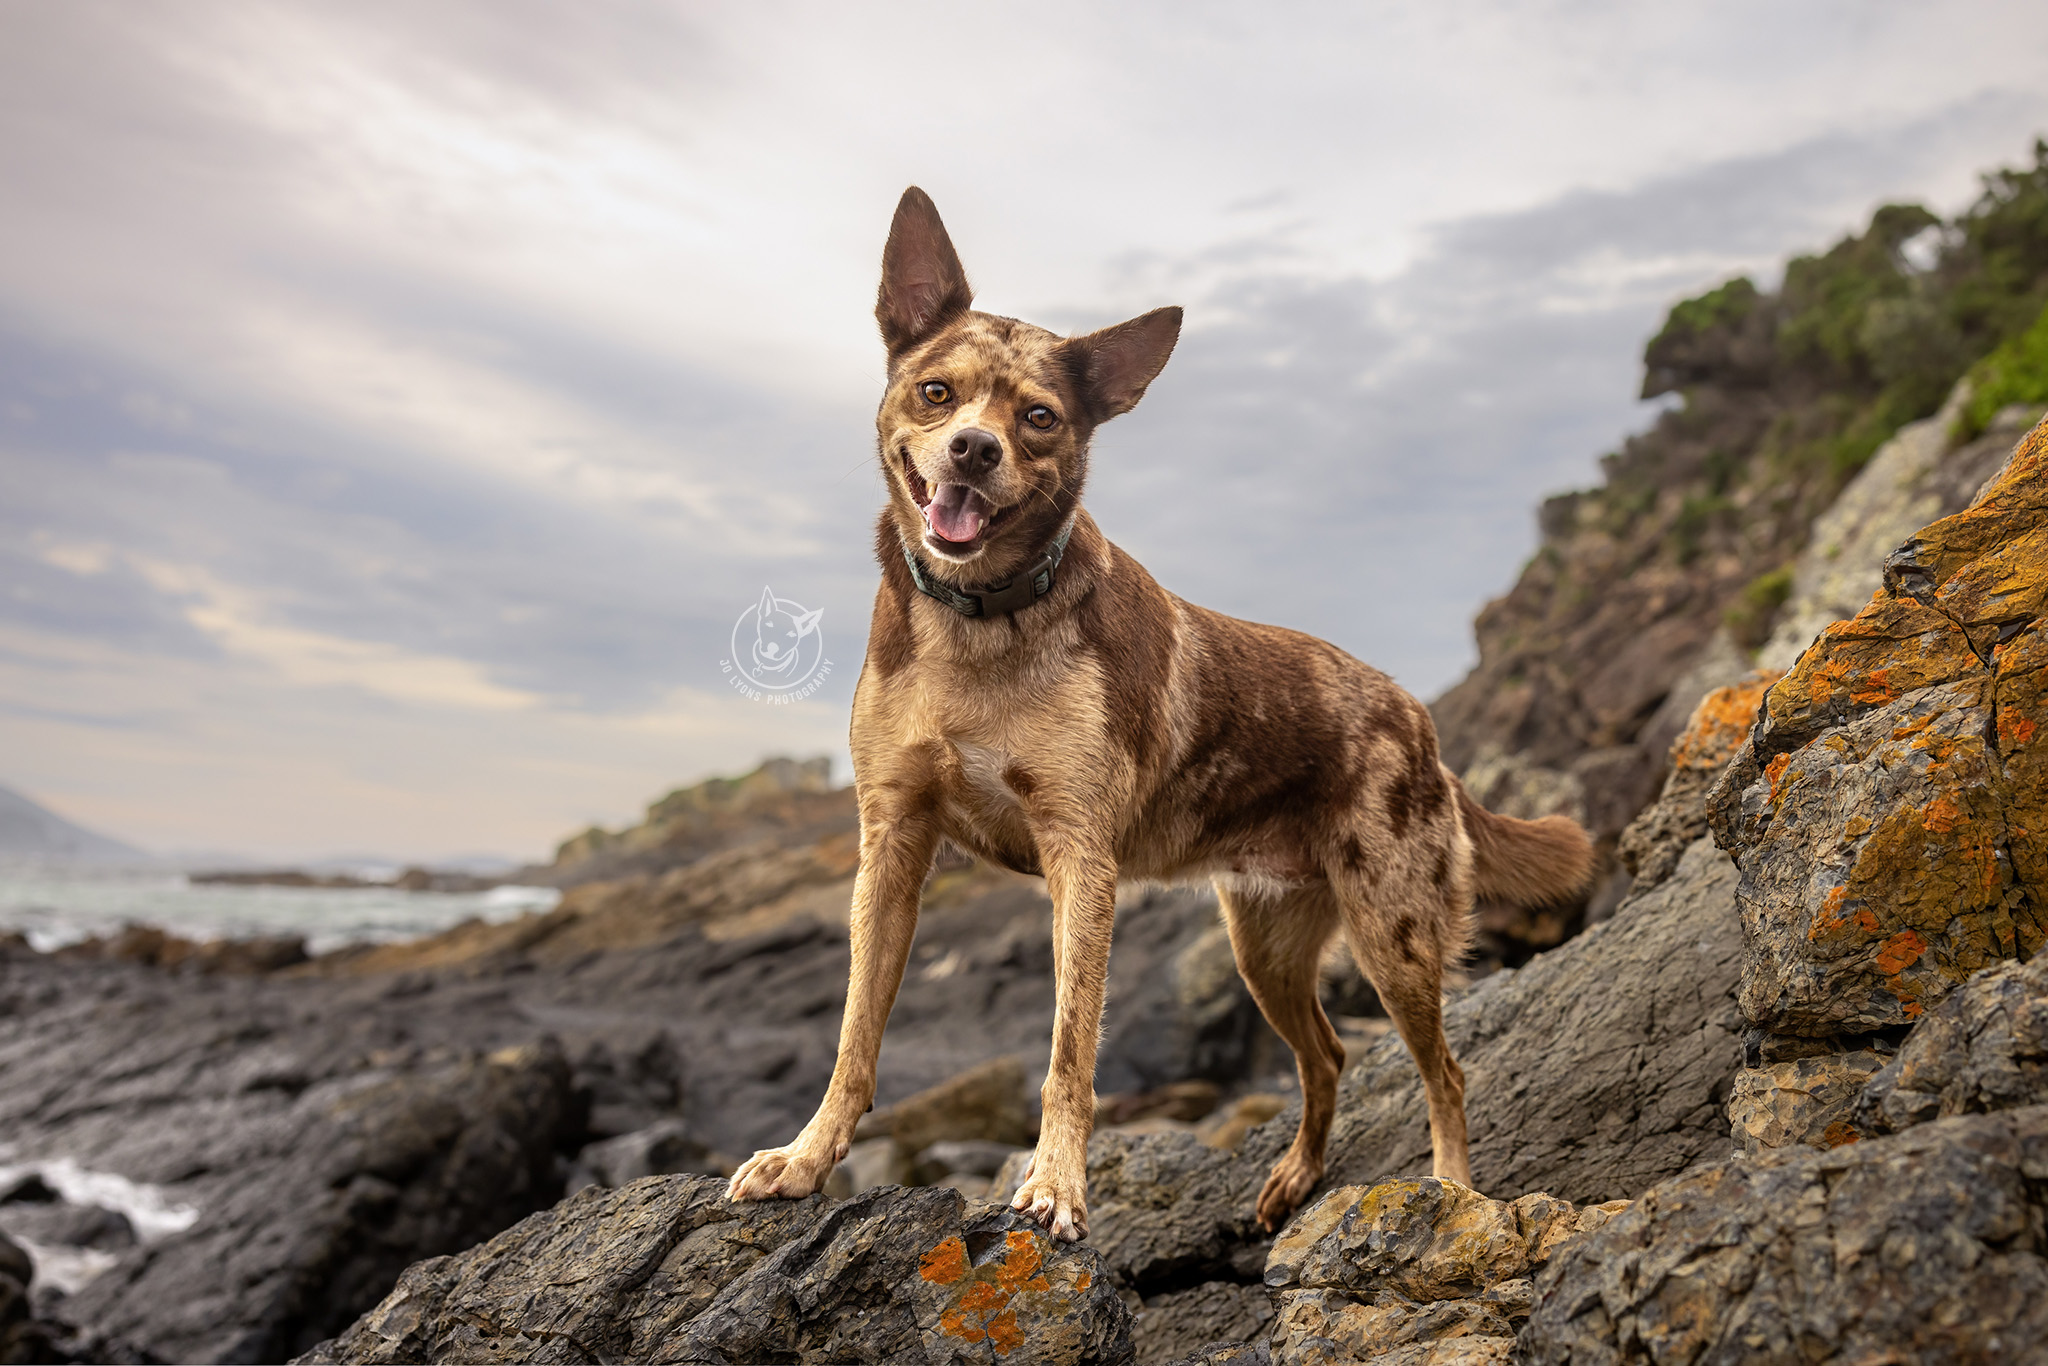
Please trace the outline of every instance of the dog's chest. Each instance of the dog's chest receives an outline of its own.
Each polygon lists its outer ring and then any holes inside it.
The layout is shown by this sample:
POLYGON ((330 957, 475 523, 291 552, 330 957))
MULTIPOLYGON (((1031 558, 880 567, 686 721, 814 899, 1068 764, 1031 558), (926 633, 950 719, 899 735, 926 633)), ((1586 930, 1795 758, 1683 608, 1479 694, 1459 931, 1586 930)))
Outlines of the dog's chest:
POLYGON ((1024 816, 1023 795, 1017 788, 1017 775, 1024 771, 1015 755, 1002 748, 972 740, 954 739, 948 741, 957 765, 952 782, 946 784, 946 795, 957 816, 969 820, 995 820, 1007 824, 1024 816))

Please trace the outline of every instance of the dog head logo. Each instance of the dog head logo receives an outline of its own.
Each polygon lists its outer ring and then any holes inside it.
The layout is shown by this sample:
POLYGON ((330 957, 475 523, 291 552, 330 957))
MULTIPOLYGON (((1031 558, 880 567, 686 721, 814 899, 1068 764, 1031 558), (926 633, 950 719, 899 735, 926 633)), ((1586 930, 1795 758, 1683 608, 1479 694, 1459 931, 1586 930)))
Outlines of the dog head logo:
POLYGON ((823 656, 822 636, 819 627, 823 609, 807 609, 793 600, 777 597, 765 585, 758 602, 741 614, 734 627, 731 656, 747 679, 762 689, 781 690, 798 687, 811 677, 823 656))

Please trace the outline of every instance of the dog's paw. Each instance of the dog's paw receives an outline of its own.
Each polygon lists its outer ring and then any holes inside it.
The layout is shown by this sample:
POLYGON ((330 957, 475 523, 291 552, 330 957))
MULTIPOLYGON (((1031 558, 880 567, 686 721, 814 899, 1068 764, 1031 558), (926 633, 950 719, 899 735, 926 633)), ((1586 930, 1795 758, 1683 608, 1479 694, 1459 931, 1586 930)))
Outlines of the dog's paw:
POLYGON ((1277 1232, 1288 1216, 1296 1209, 1322 1176, 1322 1165, 1290 1150, 1275 1166, 1264 1184, 1257 1203, 1257 1216, 1267 1232, 1277 1232))
POLYGON ((812 1152, 799 1143, 787 1147, 758 1151, 735 1171, 728 1184, 727 1199, 736 1202, 778 1198, 799 1199, 822 1188, 837 1160, 845 1155, 846 1145, 841 1143, 833 1154, 812 1152))
POLYGON ((1069 1242, 1081 1241, 1087 1237, 1087 1221, 1085 1165, 1070 1173, 1059 1172, 1057 1164, 1045 1164, 1046 1175, 1040 1177, 1041 1158, 1034 1154, 1011 1204, 1012 1208, 1026 1215, 1057 1239, 1069 1242))

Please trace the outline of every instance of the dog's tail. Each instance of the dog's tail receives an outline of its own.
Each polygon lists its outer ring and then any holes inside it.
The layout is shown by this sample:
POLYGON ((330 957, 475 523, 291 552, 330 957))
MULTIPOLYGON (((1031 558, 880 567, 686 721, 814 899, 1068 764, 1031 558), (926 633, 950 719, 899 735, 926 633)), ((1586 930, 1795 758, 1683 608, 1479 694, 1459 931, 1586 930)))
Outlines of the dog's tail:
POLYGON ((1481 897, 1526 906, 1539 906, 1567 900, 1584 890, 1592 877, 1593 849, 1586 832, 1575 822, 1562 814, 1531 821, 1498 815, 1483 808, 1446 768, 1457 797, 1462 821, 1474 851, 1476 893, 1481 897))

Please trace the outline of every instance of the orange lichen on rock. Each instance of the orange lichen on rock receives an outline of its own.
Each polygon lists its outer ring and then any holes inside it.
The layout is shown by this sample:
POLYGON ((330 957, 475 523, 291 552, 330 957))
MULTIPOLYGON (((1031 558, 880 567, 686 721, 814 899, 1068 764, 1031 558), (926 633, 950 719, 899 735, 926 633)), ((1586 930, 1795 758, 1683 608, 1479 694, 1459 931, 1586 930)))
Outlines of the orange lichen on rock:
POLYGON ((1765 701, 1768 716, 1780 725, 1798 726, 1889 703, 1919 688, 1947 681, 1983 667, 1963 634, 1945 614, 1911 599, 1881 590, 1855 618, 1828 626, 1783 679, 1770 689, 1765 701))
POLYGON ((1793 755, 1787 752, 1776 757, 1766 766, 1764 772, 1769 785, 1769 794, 1773 801, 1777 800, 1779 784, 1786 769, 1791 763, 1793 755))
POLYGON ((953 1284, 962 1279, 969 1271, 969 1261, 965 1243, 957 1236, 945 1239, 920 1258, 919 1275, 927 1281, 937 1284, 953 1284))
POLYGON ((1896 975, 1915 963, 1928 947, 1927 941, 1912 929, 1906 929, 1886 940, 1880 948, 1875 961, 1877 968, 1887 975, 1896 975))
POLYGON ((1704 696, 1691 716, 1687 728, 1672 745, 1670 759, 1672 768, 1719 772, 1735 754, 1747 736, 1766 693, 1784 674, 1779 670, 1756 670, 1738 683, 1715 689, 1704 696))
POLYGON ((1968 818, 1960 806, 1948 794, 1941 794, 1929 803, 1922 813, 1923 824, 1931 832, 1948 833, 1968 818))
POLYGON ((998 1358, 1022 1345, 1029 1333, 1028 1324, 1069 1312, 1073 1298, 1093 1285, 1092 1272, 1075 1269, 1071 1263, 1049 1272, 1047 1262, 1048 1244, 1041 1234, 1017 1228, 1004 1233, 1003 1256, 974 1265, 963 1242, 955 1236, 942 1242, 925 1255, 919 1271, 926 1281, 956 1287, 937 1319, 940 1333, 970 1343, 988 1342, 998 1358))

